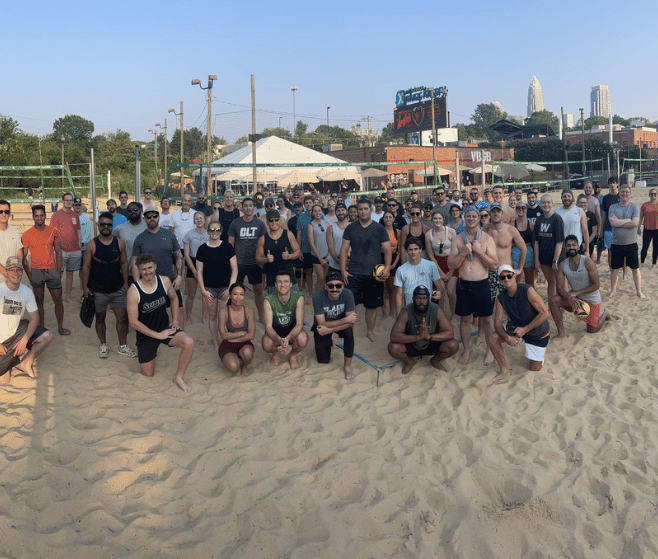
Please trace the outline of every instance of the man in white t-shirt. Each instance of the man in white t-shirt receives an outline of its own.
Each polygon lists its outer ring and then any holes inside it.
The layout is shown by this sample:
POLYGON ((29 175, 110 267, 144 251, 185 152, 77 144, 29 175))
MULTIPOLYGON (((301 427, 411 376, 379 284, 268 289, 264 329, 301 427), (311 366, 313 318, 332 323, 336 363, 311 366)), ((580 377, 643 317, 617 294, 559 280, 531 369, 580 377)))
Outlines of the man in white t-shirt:
POLYGON ((172 214, 169 223, 169 230, 174 233, 178 242, 181 247, 183 246, 183 238, 185 234, 195 228, 193 216, 194 214, 190 210, 192 203, 192 198, 190 194, 184 194, 181 203, 181 210, 178 211, 172 214))
POLYGON ((21 259, 16 256, 9 256, 4 264, 5 283, 0 284, 0 348, 0 385, 6 386, 11 385, 11 371, 13 367, 34 379, 37 373, 34 367, 34 360, 43 352, 53 339, 52 333, 39 325, 39 317, 37 304, 32 290, 22 284, 23 270, 21 259), (21 318, 27 309, 29 321, 21 318))
POLYGON ((563 204, 562 207, 555 208, 555 213, 559 215, 562 219, 564 224, 564 236, 573 235, 577 237, 580 246, 584 246, 584 255, 589 256, 589 237, 586 214, 581 208, 575 205, 575 200, 571 190, 567 189, 562 191, 561 198, 563 204))
POLYGON ((10 202, 6 200, 0 200, 0 283, 5 281, 4 271, 3 263, 11 256, 18 256, 22 261, 23 253, 23 249, 20 234, 17 229, 9 224, 11 216, 11 209, 10 202))
POLYGON ((413 302, 413 291, 420 285, 425 286, 432 295, 432 299, 439 299, 446 289, 441 279, 441 273, 435 262, 421 258, 422 247, 418 238, 408 236, 404 247, 407 253, 407 261, 397 269, 394 281, 396 288, 396 300, 398 310, 413 302))

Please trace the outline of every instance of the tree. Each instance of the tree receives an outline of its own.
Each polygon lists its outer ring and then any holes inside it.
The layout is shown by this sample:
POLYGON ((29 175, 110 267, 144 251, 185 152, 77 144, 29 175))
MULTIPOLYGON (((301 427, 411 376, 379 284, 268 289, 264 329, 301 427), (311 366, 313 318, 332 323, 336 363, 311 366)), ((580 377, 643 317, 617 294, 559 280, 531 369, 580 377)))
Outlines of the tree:
POLYGON ((4 143, 9 139, 15 136, 18 132, 19 123, 12 118, 4 115, 0 115, 0 144, 4 143))
POLYGON ((308 125, 304 123, 304 122, 300 120, 297 124, 295 128, 295 137, 300 138, 306 134, 308 127, 308 125))
POLYGON ((613 125, 616 124, 621 125, 625 127, 630 126, 630 119, 626 119, 620 116, 615 114, 614 116, 613 114, 613 125))
POLYGON ((289 131, 283 128, 277 127, 275 128, 266 128, 261 132, 261 136, 264 137, 274 136, 288 140, 292 140, 292 136, 289 131))
POLYGON ((55 121, 53 125, 53 132, 52 137, 56 142, 61 143, 61 138, 64 137, 66 143, 77 143, 87 149, 92 145, 92 137, 94 130, 94 124, 90 121, 78 115, 68 115, 55 121))
POLYGON ((557 133, 559 129, 559 118, 550 111, 546 110, 543 110, 538 112, 533 112, 530 118, 527 119, 525 124, 526 126, 533 125, 538 125, 545 124, 550 126, 555 133, 557 133))
POLYGON ((489 126, 502 119, 507 118, 507 113, 500 110, 496 104, 492 103, 486 104, 478 104, 471 118, 474 124, 474 137, 486 139, 490 141, 499 141, 499 134, 489 129, 489 126))
POLYGON ((249 140, 248 136, 244 135, 246 136, 242 136, 236 139, 235 144, 246 144, 250 141, 249 140))
POLYGON ((586 130, 594 126, 604 125, 608 125, 608 120, 606 117, 598 116, 592 116, 584 120, 584 126, 586 130))
MULTIPOLYGON (((187 163, 194 159, 200 159, 207 149, 206 137, 198 128, 194 127, 184 131, 184 156, 187 163)), ((180 130, 176 129, 169 144, 169 152, 171 156, 171 161, 180 163, 180 130)), ((219 142, 223 141, 225 143, 224 139, 218 139, 219 142)), ((162 142, 162 147, 165 145, 162 142)), ((161 149, 160 144, 158 149, 161 149)))

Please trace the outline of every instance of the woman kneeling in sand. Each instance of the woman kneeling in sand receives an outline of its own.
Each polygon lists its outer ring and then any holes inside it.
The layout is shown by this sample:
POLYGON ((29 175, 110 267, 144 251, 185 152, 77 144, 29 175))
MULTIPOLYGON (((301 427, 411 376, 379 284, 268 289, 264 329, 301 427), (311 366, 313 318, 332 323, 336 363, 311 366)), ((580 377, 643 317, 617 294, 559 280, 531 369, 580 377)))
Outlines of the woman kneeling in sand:
POLYGON ((226 369, 231 373, 246 372, 248 364, 252 361, 254 354, 254 347, 252 341, 255 335, 255 315, 253 310, 243 305, 245 294, 245 289, 243 285, 238 283, 233 283, 229 288, 228 306, 219 310, 218 321, 218 328, 222 341, 218 350, 219 357, 226 369))

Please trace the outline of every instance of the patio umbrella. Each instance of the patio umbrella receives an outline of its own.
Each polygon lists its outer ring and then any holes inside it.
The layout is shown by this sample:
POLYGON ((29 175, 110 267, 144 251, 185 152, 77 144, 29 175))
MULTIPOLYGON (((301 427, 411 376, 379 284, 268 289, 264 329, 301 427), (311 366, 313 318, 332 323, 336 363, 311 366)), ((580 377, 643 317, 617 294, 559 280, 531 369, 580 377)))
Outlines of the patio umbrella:
POLYGON ((525 165, 519 165, 508 162, 497 166, 496 175, 514 179, 514 180, 521 179, 529 175, 529 173, 525 165))
POLYGON ((546 167, 543 166, 535 163, 530 163, 525 166, 528 171, 533 172, 542 172, 546 170, 546 167))
POLYGON ((360 183, 360 176, 354 168, 342 167, 328 167, 321 170, 317 175, 320 180, 329 182, 330 181, 355 180, 360 183))
POLYGON ((366 178, 377 178, 384 177, 388 176, 388 171, 382 170, 375 168, 368 168, 361 172, 361 177, 366 178))
MULTIPOLYGON (((474 174, 480 174, 482 171, 482 166, 479 166, 469 170, 469 173, 474 174)), ((485 164, 484 167, 484 172, 487 173, 492 173, 494 169, 493 168, 491 164, 485 164)), ((498 166, 495 168, 498 169, 498 166)))

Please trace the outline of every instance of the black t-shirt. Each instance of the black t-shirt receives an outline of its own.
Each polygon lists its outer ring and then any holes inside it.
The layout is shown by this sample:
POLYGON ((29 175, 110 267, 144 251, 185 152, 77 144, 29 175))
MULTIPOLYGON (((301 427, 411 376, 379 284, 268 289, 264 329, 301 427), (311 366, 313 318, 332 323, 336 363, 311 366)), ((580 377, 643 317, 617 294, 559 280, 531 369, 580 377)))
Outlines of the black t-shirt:
POLYGON ((348 269, 349 273, 360 275, 367 275, 371 274, 373 266, 377 264, 383 263, 383 255, 381 251, 381 244, 389 241, 388 233, 382 225, 372 221, 365 229, 358 220, 348 225, 345 230, 342 239, 350 241, 350 248, 351 252, 348 269))
POLYGON ((538 241, 539 259, 541 265, 551 266, 553 262, 556 243, 564 242, 564 224, 562 218, 555 212, 551 217, 547 218, 543 215, 537 218, 533 232, 533 242, 538 241))
POLYGON ((527 219, 534 224, 535 224, 537 218, 544 214, 543 213, 539 205, 538 204, 535 208, 531 208, 528 204, 527 207, 527 219))
POLYGON ((609 210, 611 206, 620 202, 620 198, 619 194, 608 194, 603 197, 600 210, 605 213, 605 220, 603 226, 603 231, 612 231, 612 227, 609 220, 609 210))
POLYGON ((230 259, 236 254, 233 247, 228 241, 224 241, 217 247, 209 247, 207 243, 202 244, 199 248, 197 252, 196 260, 203 263, 203 278, 205 287, 210 288, 217 289, 229 287, 231 275, 230 259))
POLYGON ((593 239, 591 237, 593 229, 593 228, 597 223, 596 219, 596 215, 592 212, 590 211, 586 211, 587 223, 588 229, 588 233, 590 237, 590 242, 593 242, 593 239))

